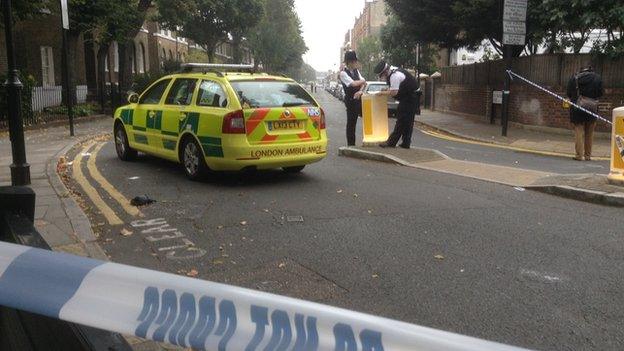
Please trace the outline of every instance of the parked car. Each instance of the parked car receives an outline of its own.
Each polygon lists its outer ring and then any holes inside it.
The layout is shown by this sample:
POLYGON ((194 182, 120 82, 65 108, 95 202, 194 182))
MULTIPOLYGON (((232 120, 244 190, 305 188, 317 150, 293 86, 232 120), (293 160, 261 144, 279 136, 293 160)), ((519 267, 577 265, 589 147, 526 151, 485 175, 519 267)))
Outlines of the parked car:
MULTIPOLYGON (((364 93, 372 93, 377 92, 388 89, 388 85, 384 82, 380 81, 373 81, 371 82, 367 82, 367 86, 364 93)), ((396 116, 396 112, 398 107, 398 101, 392 97, 388 95, 388 114, 390 118, 396 116)))

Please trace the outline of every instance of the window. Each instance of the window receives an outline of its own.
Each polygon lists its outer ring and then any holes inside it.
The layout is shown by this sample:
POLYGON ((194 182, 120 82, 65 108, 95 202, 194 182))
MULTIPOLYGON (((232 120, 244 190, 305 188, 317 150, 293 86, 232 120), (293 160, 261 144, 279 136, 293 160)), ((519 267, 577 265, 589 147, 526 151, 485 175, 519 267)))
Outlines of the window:
POLYGON ((293 82, 277 81, 263 81, 258 80, 254 81, 243 81, 231 82, 232 87, 237 94, 242 105, 246 108, 265 108, 282 107, 305 106, 317 106, 312 97, 299 85, 293 82))
POLYGON ((164 80, 160 81, 150 88, 142 95, 139 104, 157 104, 159 103, 164 92, 169 84, 171 80, 169 78, 164 80))
POLYGON ((193 95, 196 85, 197 80, 193 79, 176 79, 170 90, 166 100, 164 104, 171 105, 181 105, 185 106, 191 104, 193 95))
POLYGON ((218 83, 212 81, 204 80, 201 84, 199 88, 197 106, 223 107, 227 107, 228 103, 226 94, 222 88, 218 83))
POLYGON ((111 46, 111 47, 113 51, 113 68, 114 72, 118 72, 119 70, 119 53, 118 46, 117 42, 113 42, 111 46))
POLYGON ((52 47, 40 47, 41 54, 42 74, 42 82, 44 86, 55 86, 54 67, 54 63, 53 52, 52 47))
POLYGON ((140 47, 141 52, 140 53, 141 57, 140 73, 144 73, 147 72, 148 68, 147 63, 147 59, 144 45, 141 42, 140 47))

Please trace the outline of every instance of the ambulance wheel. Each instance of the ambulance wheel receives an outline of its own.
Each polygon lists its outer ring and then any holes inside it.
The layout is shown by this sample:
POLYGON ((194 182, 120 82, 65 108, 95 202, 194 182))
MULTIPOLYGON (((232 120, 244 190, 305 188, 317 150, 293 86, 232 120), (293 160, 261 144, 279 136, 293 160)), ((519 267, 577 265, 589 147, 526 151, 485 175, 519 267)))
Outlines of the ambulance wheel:
POLYGON ((189 179, 194 181, 202 179, 207 174, 209 169, 206 164, 203 152, 199 145, 194 139, 189 137, 183 143, 181 154, 181 160, 186 175, 189 179))
POLYGON ((125 130, 122 124, 118 123, 115 128, 114 138, 115 140, 115 148, 118 156, 120 160, 127 161, 131 161, 137 158, 137 151, 133 149, 129 146, 128 138, 125 130))
POLYGON ((292 174, 296 173, 300 173, 305 167, 305 165, 302 166, 286 167, 283 168, 283 171, 287 173, 292 173, 292 174))

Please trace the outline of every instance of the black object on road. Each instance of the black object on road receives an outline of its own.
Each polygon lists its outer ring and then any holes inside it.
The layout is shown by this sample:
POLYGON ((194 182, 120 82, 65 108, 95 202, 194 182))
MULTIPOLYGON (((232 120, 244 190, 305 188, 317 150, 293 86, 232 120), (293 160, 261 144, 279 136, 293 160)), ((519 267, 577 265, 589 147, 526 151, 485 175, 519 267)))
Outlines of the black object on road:
POLYGON ((140 207, 141 206, 146 206, 154 203, 157 201, 150 198, 146 195, 142 195, 144 196, 138 196, 134 198, 130 202, 132 206, 140 207))

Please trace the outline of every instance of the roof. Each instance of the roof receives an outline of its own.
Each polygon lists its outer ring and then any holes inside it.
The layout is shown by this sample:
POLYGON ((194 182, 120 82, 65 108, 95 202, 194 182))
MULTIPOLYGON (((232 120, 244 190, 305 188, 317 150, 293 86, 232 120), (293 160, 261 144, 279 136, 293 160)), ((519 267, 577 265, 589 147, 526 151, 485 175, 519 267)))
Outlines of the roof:
POLYGON ((202 79, 207 77, 225 79, 229 81, 257 80, 261 79, 265 80, 268 79, 278 81, 286 81, 290 82, 293 81, 292 79, 284 76, 279 76, 269 75, 265 73, 258 73, 236 72, 208 72, 204 73, 198 72, 182 72, 170 74, 166 77, 173 78, 189 78, 202 79))

